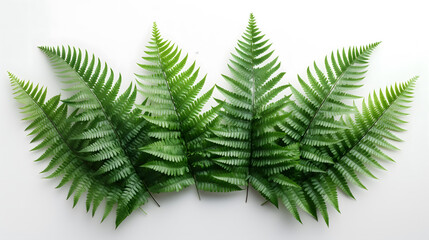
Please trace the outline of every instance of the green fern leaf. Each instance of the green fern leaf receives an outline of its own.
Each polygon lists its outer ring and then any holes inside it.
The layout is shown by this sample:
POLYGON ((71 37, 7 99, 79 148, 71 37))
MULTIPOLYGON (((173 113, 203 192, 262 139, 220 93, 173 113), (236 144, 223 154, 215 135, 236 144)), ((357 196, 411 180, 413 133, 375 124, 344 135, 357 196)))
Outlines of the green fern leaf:
POLYGON ((60 76, 68 86, 67 91, 73 91, 74 95, 63 101, 68 105, 81 111, 72 119, 77 122, 91 122, 96 128, 73 136, 76 139, 88 139, 92 142, 80 151, 90 153, 87 160, 91 162, 97 161, 99 165, 96 173, 107 177, 110 184, 118 182, 123 185, 117 212, 116 226, 118 226, 132 211, 144 204, 149 196, 153 198, 148 190, 147 184, 137 166, 142 163, 142 155, 137 148, 149 142, 146 132, 148 123, 140 117, 141 110, 132 108, 135 103, 136 90, 131 84, 122 95, 117 96, 121 85, 121 76, 115 83, 113 71, 106 65, 102 65, 101 61, 93 56, 89 58, 88 53, 75 48, 56 47, 58 48, 39 47, 45 53, 60 76))
POLYGON ((158 181, 157 185, 152 188, 154 192, 177 191, 194 184, 200 199, 199 189, 210 191, 231 191, 240 189, 232 183, 219 185, 219 180, 207 173, 207 171, 215 171, 218 167, 210 161, 210 154, 206 151, 207 143, 205 139, 209 133, 207 127, 214 122, 219 106, 204 113, 200 112, 212 94, 213 88, 199 97, 197 97, 203 86, 206 78, 198 79, 199 69, 195 69, 195 63, 186 68, 187 56, 182 58, 180 49, 174 44, 162 38, 156 24, 154 24, 151 41, 146 52, 147 56, 142 58, 149 63, 138 65, 150 73, 146 75, 136 75, 139 79, 140 92, 147 98, 150 104, 138 107, 147 112, 143 117, 153 125, 149 135, 155 138, 155 142, 139 149, 156 157, 156 159, 145 164, 141 167, 152 169, 166 175, 171 176, 158 181), (203 180, 204 184, 199 183, 201 177, 203 180))
POLYGON ((232 58, 228 66, 233 76, 223 75, 224 79, 232 86, 232 91, 218 86, 219 91, 227 98, 225 102, 218 100, 218 103, 222 103, 223 109, 220 113, 220 122, 212 131, 215 136, 208 139, 216 146, 211 152, 219 156, 214 161, 227 171, 238 174, 244 178, 236 183, 247 181, 247 192, 251 185, 276 207, 278 202, 273 183, 293 185, 292 181, 288 182, 285 177, 275 177, 280 173, 292 167, 298 157, 298 145, 291 145, 287 147, 281 147, 274 142, 284 137, 284 133, 274 129, 276 125, 285 120, 289 114, 282 111, 290 102, 288 95, 277 100, 273 100, 290 85, 277 86, 285 73, 277 73, 280 66, 276 57, 270 61, 273 51, 269 51, 270 45, 256 25, 255 18, 251 14, 248 26, 236 49, 236 54, 232 54, 232 58))
POLYGON ((109 214, 111 210, 110 206, 117 204, 119 200, 121 190, 119 184, 107 184, 104 176, 96 175, 94 169, 96 166, 90 162, 86 161, 85 156, 77 150, 89 144, 88 140, 75 140, 70 137, 78 133, 87 126, 86 123, 74 123, 70 120, 76 116, 77 112, 75 111, 68 115, 68 107, 64 104, 60 104, 60 95, 55 96, 50 99, 46 99, 47 92, 46 88, 35 86, 28 81, 24 81, 20 80, 15 76, 9 73, 11 84, 14 90, 15 97, 19 102, 23 104, 22 111, 27 117, 23 119, 31 122, 26 130, 32 130, 30 134, 33 138, 32 142, 40 141, 33 150, 45 149, 45 151, 36 161, 50 159, 49 163, 42 173, 51 172, 46 178, 62 177, 58 187, 62 187, 67 183, 71 182, 67 198, 73 196, 73 206, 75 206, 83 193, 87 192, 86 207, 88 212, 92 205, 92 215, 94 215, 100 204, 104 199, 107 203, 103 219, 109 214))
MULTIPOLYGON (((347 128, 334 134, 327 136, 337 140, 335 144, 330 145, 321 150, 333 159, 334 164, 327 164, 323 165, 323 171, 319 173, 301 174, 299 175, 289 172, 293 180, 303 187, 302 189, 296 189, 296 191, 302 191, 302 195, 306 196, 310 204, 320 211, 326 223, 329 225, 329 218, 327 212, 327 203, 331 204, 339 212, 337 192, 337 188, 341 189, 344 193, 354 198, 349 187, 349 182, 353 183, 362 188, 366 189, 359 179, 359 175, 366 175, 375 178, 373 174, 370 172, 369 167, 383 168, 378 161, 383 160, 392 160, 381 150, 395 148, 388 140, 399 141, 393 132, 404 131, 399 125, 406 122, 401 119, 411 100, 413 91, 417 77, 416 77, 404 83, 395 85, 378 94, 374 93, 368 97, 367 101, 363 101, 361 113, 357 109, 354 119, 346 116, 345 120, 340 120, 347 128)), ((300 221, 299 215, 296 209, 298 205, 296 198, 290 196, 289 189, 279 189, 278 194, 289 210, 300 221)), ((311 215, 317 217, 314 211, 311 215)))
POLYGON ((362 47, 352 47, 348 49, 347 54, 344 49, 331 54, 330 62, 325 57, 325 63, 326 73, 322 72, 318 66, 314 63, 314 73, 308 67, 307 71, 308 83, 298 76, 299 82, 304 93, 302 93, 292 86, 291 89, 296 101, 290 105, 289 110, 294 113, 279 125, 280 129, 286 133, 283 139, 285 145, 293 143, 300 143, 300 150, 302 159, 313 162, 314 164, 332 162, 329 156, 325 155, 320 149, 324 146, 335 144, 336 140, 328 137, 329 134, 334 134, 348 127, 341 122, 335 121, 335 117, 354 113, 355 108, 343 102, 347 99, 355 99, 360 97, 350 94, 349 92, 361 86, 360 83, 368 65, 369 56, 379 43, 379 42, 362 47))

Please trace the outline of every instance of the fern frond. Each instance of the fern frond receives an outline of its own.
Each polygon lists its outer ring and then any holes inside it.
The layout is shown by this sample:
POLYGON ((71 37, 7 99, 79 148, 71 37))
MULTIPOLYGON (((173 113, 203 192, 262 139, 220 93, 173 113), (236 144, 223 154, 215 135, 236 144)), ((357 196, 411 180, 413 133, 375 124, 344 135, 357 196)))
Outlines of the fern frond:
POLYGON ((186 68, 187 56, 183 57, 180 49, 174 44, 162 38, 156 24, 154 24, 151 41, 146 52, 147 56, 143 57, 147 64, 138 64, 149 73, 145 75, 136 75, 139 79, 138 83, 140 87, 139 91, 148 99, 149 105, 137 106, 147 112, 143 117, 153 125, 149 135, 155 138, 155 142, 141 148, 141 150, 156 157, 156 159, 141 166, 169 176, 152 188, 154 192, 177 191, 194 184, 197 190, 198 195, 200 199, 199 189, 210 191, 231 191, 240 189, 232 184, 223 184, 219 185, 218 180, 210 176, 207 171, 212 171, 209 166, 216 167, 210 160, 210 154, 206 151, 207 145, 206 137, 209 133, 206 128, 216 119, 216 113, 220 107, 216 107, 204 113, 200 112, 212 94, 213 88, 199 97, 198 96, 205 82, 205 77, 198 81, 199 69, 195 68, 195 63, 186 68))
MULTIPOLYGON (((401 140, 394 135, 394 132, 404 131, 399 125, 406 122, 400 118, 407 114, 403 111, 409 108, 417 76, 410 80, 401 84, 397 84, 386 89, 384 93, 380 90, 378 94, 375 92, 369 96, 367 100, 362 102, 362 108, 361 112, 356 110, 355 118, 347 117, 341 121, 347 128, 334 134, 330 134, 329 137, 337 140, 335 144, 328 145, 324 150, 329 157, 333 159, 334 164, 325 164, 322 172, 318 173, 295 175, 292 179, 303 187, 300 194, 305 195, 310 204, 314 206, 322 215, 326 223, 329 225, 329 218, 327 212, 327 202, 339 211, 337 192, 337 188, 341 189, 347 195, 354 198, 348 184, 352 183, 362 188, 366 189, 359 179, 359 175, 366 175, 370 177, 375 178, 369 169, 370 167, 383 168, 379 162, 381 160, 391 160, 382 149, 397 149, 389 142, 401 140)), ((289 210, 300 221, 299 215, 297 209, 298 204, 296 197, 290 196, 290 187, 278 190, 278 194, 289 210)), ((317 213, 311 210, 310 214, 317 218, 317 213)))
POLYGON ((327 136, 330 134, 334 134, 348 127, 342 123, 335 120, 335 117, 354 113, 354 107, 345 103, 344 100, 349 99, 355 99, 360 97, 350 94, 349 92, 361 86, 360 81, 364 78, 364 74, 368 65, 368 60, 370 55, 379 43, 380 42, 361 47, 350 47, 347 52, 343 49, 342 51, 332 52, 330 59, 325 58, 325 67, 326 71, 324 73, 314 62, 314 72, 307 68, 307 74, 308 82, 304 81, 300 76, 297 76, 303 92, 298 91, 295 87, 291 87, 295 101, 290 106, 289 110, 293 113, 280 125, 280 129, 286 133, 283 140, 286 145, 293 143, 300 143, 301 158, 312 162, 316 165, 321 162, 332 162, 332 160, 317 149, 321 147, 335 144, 335 140, 327 136))
POLYGON ((132 108, 135 103, 136 89, 131 84, 125 92, 118 96, 121 84, 121 76, 115 83, 113 71, 94 56, 90 57, 87 52, 74 48, 56 47, 58 48, 40 47, 43 53, 48 57, 58 74, 68 86, 67 91, 73 91, 74 95, 63 101, 68 105, 81 110, 72 120, 78 122, 91 122, 96 128, 74 136, 75 139, 89 139, 92 143, 80 151, 92 153, 86 160, 99 163, 98 174, 107 176, 109 183, 120 182, 123 186, 117 211, 116 225, 118 226, 132 211, 138 208, 146 202, 148 197, 152 197, 144 180, 144 176, 140 176, 137 166, 143 162, 142 154, 138 151, 138 147, 148 142, 147 132, 147 122, 139 117, 141 110, 132 108), (92 131, 97 131, 95 135, 92 131))
MULTIPOLYGON (((275 142, 284 137, 284 133, 274 130, 275 126, 285 120, 289 114, 282 111, 290 103, 289 96, 274 100, 277 96, 285 90, 290 85, 277 85, 286 73, 278 72, 280 65, 277 58, 270 59, 273 53, 268 42, 257 26, 254 16, 251 15, 246 31, 238 42, 238 46, 228 66, 232 76, 223 75, 224 79, 231 85, 232 91, 218 86, 219 91, 225 96, 226 100, 220 113, 220 124, 212 130, 216 137, 212 137, 208 140, 217 146, 212 152, 220 157, 214 161, 228 171, 240 174, 247 183, 247 192, 251 185, 277 207, 277 197, 273 186, 274 182, 268 180, 272 177, 292 167, 298 157, 298 150, 297 145, 291 145, 287 147, 278 146, 275 142)), ((248 196, 246 193, 246 202, 248 196)))
POLYGON ((55 96, 50 99, 46 99, 47 89, 42 87, 36 86, 30 82, 19 80, 14 74, 9 73, 11 84, 13 88, 15 97, 24 106, 21 107, 22 113, 26 115, 25 120, 30 121, 30 123, 26 130, 32 130, 30 134, 33 138, 32 142, 39 141, 38 145, 31 150, 45 149, 45 151, 36 161, 50 159, 48 165, 42 172, 51 172, 46 178, 60 177, 61 181, 57 187, 62 187, 67 183, 71 182, 67 198, 73 196, 73 208, 77 203, 82 195, 87 192, 86 204, 87 212, 92 207, 92 215, 94 215, 100 204, 103 200, 107 200, 103 220, 111 212, 113 205, 117 204, 121 193, 120 188, 117 184, 106 184, 106 179, 102 176, 95 174, 95 165, 85 160, 85 154, 80 153, 78 149, 87 145, 88 140, 74 140, 70 137, 79 133, 86 124, 78 123, 73 123, 70 119, 76 116, 76 111, 72 112, 68 117, 68 109, 66 105, 60 103, 60 95, 55 96))

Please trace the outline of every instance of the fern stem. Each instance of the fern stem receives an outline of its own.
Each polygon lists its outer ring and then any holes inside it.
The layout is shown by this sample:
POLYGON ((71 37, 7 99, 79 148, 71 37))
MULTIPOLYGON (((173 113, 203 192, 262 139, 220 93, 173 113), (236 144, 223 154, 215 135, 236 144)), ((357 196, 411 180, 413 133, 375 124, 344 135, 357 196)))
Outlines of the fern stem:
MULTIPOLYGON (((250 180, 248 179, 247 181, 246 194, 245 202, 247 203, 248 199, 249 190, 250 180)), ((250 173, 247 174, 250 175, 250 173)))
POLYGON ((155 202, 158 207, 160 207, 160 205, 152 194, 148 189, 146 185, 143 183, 145 187, 146 188, 148 193, 154 202, 155 202))
POLYGON ((183 127, 182 121, 181 121, 174 98, 171 92, 170 84, 169 84, 167 75, 163 64, 162 61, 159 50, 159 39, 158 34, 155 38, 156 48, 157 52, 157 56, 159 60, 160 67, 162 71, 162 74, 164 78, 169 95, 171 101, 173 105, 174 111, 178 120, 179 126, 179 131, 181 136, 183 140, 183 145, 185 149, 186 155, 186 159, 189 171, 192 176, 195 183, 195 186, 197 194, 199 200, 201 200, 201 198, 199 190, 197 184, 196 176, 195 176, 192 165, 189 162, 189 150, 182 131, 183 127))

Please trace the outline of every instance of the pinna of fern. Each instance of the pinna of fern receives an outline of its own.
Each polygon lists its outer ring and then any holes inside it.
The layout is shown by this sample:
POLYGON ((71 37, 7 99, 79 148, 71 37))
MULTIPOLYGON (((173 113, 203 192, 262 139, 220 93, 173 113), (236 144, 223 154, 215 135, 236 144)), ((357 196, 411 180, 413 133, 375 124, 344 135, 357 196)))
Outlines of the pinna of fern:
POLYGON ((81 139, 73 139, 72 136, 79 134, 89 125, 86 123, 70 121, 77 116, 77 111, 73 111, 69 116, 67 104, 60 103, 60 95, 55 96, 47 100, 46 98, 47 92, 46 88, 35 86, 30 82, 20 80, 15 76, 9 73, 11 84, 14 90, 15 97, 19 102, 23 104, 22 113, 27 116, 23 119, 31 122, 25 130, 31 130, 30 135, 34 136, 31 142, 39 142, 37 146, 32 149, 32 151, 36 150, 47 149, 36 161, 40 161, 50 159, 49 163, 42 173, 52 172, 46 178, 61 177, 61 181, 56 188, 62 187, 67 183, 71 182, 67 198, 73 195, 73 207, 76 205, 82 194, 87 193, 86 202, 87 212, 92 207, 92 215, 94 215, 102 201, 106 199, 106 205, 103 217, 103 220, 107 217, 114 205, 118 203, 121 192, 121 187, 117 184, 108 184, 104 176, 96 174, 96 166, 85 159, 89 155, 78 151, 91 143, 87 140, 81 139))
POLYGON ((204 85, 206 77, 198 80, 199 71, 194 63, 186 67, 188 56, 182 57, 181 50, 174 44, 162 38, 156 24, 154 23, 152 34, 144 59, 147 63, 138 65, 149 73, 137 75, 141 94, 148 99, 148 104, 137 106, 146 113, 142 116, 153 125, 148 134, 156 140, 152 143, 142 147, 141 150, 156 157, 141 167, 152 169, 166 175, 164 177, 160 177, 157 182, 151 189, 155 192, 163 192, 178 191, 191 185, 195 185, 199 197, 199 190, 221 192, 240 190, 234 182, 225 182, 214 178, 220 168, 211 161, 210 153, 206 151, 207 145, 206 137, 209 132, 207 129, 216 119, 219 106, 202 113, 201 110, 212 95, 213 89, 197 97, 204 85))
POLYGON ((224 108, 219 113, 220 118, 219 123, 212 130, 215 136, 208 139, 217 147, 210 151, 218 156, 214 161, 228 172, 236 176, 240 181, 242 185, 247 185, 246 196, 246 202, 250 185, 269 201, 277 206, 278 200, 273 186, 277 184, 298 187, 292 180, 280 173, 286 170, 292 168, 299 157, 298 147, 295 143, 283 148, 275 143, 286 135, 280 131, 276 131, 275 126, 284 121, 290 113, 286 113, 282 110, 290 103, 289 96, 285 96, 275 101, 273 99, 285 90, 290 85, 278 85, 285 73, 279 72, 280 64, 277 58, 271 59, 273 51, 269 50, 271 46, 257 27, 255 17, 251 14, 246 31, 238 42, 238 46, 228 66, 232 76, 222 76, 232 87, 232 91, 218 86, 219 91, 225 96, 226 101, 217 100, 224 108))
POLYGON ((321 172, 301 174, 290 177, 302 187, 299 191, 295 188, 284 187, 278 191, 279 198, 299 222, 300 218, 297 207, 300 207, 317 219, 317 211, 319 211, 327 224, 329 225, 329 218, 327 210, 327 202, 339 211, 337 188, 350 197, 354 198, 349 186, 352 183, 362 188, 366 189, 359 179, 359 175, 364 175, 375 178, 369 167, 384 169, 380 164, 381 160, 393 161, 382 149, 397 150, 389 141, 401 141, 393 132, 405 131, 399 125, 405 123, 401 118, 406 115, 405 110, 409 108, 417 76, 404 83, 396 84, 386 89, 384 93, 380 90, 379 95, 375 92, 362 102, 362 111, 356 111, 355 117, 347 116, 338 122, 347 127, 327 136, 337 141, 332 144, 323 147, 320 151, 325 153, 333 160, 333 164, 325 164, 321 172))
POLYGON ((136 209, 143 205, 151 195, 145 174, 138 166, 146 161, 138 147, 148 144, 150 140, 147 135, 148 123, 140 116, 141 110, 133 107, 136 97, 136 88, 131 84, 125 92, 118 96, 121 84, 121 76, 114 82, 114 73, 106 64, 102 64, 100 60, 79 49, 60 47, 55 48, 45 47, 39 47, 50 60, 54 68, 67 85, 66 91, 72 91, 73 95, 67 99, 63 100, 68 106, 80 110, 70 120, 77 123, 85 123, 91 126, 83 131, 73 135, 73 139, 86 140, 91 143, 78 151, 89 154, 84 158, 96 167, 95 174, 105 176, 107 184, 119 184, 121 188, 118 204, 116 222, 117 226, 130 214, 136 209))

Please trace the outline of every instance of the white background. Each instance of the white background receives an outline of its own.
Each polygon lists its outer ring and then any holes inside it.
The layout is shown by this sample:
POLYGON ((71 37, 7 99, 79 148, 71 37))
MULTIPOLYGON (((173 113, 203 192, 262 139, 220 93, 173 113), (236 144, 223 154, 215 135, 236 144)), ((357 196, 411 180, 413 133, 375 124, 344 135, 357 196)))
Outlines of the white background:
POLYGON ((0 185, 0 239, 238 239, 316 239, 320 240, 369 239, 429 239, 429 161, 428 157, 429 83, 429 26, 428 7, 421 1, 302 1, 217 1, 210 3, 203 1, 92 1, 84 0, 62 1, 2 1, 0 3, 0 185), (321 221, 317 222, 303 212, 303 224, 296 222, 286 210, 260 205, 263 200, 253 191, 248 204, 244 203, 245 192, 226 194, 204 194, 199 202, 193 188, 177 193, 159 195, 160 209, 151 202, 143 207, 147 214, 135 212, 118 229, 114 230, 114 213, 101 225, 101 210, 93 218, 85 213, 83 200, 72 210, 72 201, 65 201, 67 189, 54 189, 58 181, 46 180, 39 173, 46 164, 32 162, 40 153, 28 152, 33 146, 24 132, 25 125, 18 110, 19 105, 13 100, 6 71, 10 71, 22 78, 49 86, 50 96, 58 93, 62 86, 52 71, 47 60, 36 47, 40 45, 73 45, 90 50, 111 66, 117 72, 121 72, 126 81, 134 81, 133 73, 140 71, 136 64, 143 54, 145 44, 149 39, 153 20, 157 22, 163 36, 176 42, 201 68, 201 73, 208 73, 207 89, 216 83, 225 86, 219 74, 228 73, 226 65, 229 55, 246 26, 250 12, 254 13, 261 29, 271 41, 282 63, 282 70, 287 72, 284 82, 296 83, 296 74, 305 75, 306 68, 314 62, 321 63, 325 55, 338 48, 383 41, 373 54, 365 85, 357 93, 365 96, 372 90, 419 75, 415 100, 407 118, 409 122, 405 127, 409 131, 399 134, 405 141, 398 144, 401 151, 389 153, 398 163, 384 163, 389 172, 374 171, 379 180, 362 178, 369 191, 353 188, 357 201, 340 195, 341 215, 330 209, 331 224, 329 228, 321 221))

